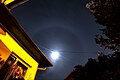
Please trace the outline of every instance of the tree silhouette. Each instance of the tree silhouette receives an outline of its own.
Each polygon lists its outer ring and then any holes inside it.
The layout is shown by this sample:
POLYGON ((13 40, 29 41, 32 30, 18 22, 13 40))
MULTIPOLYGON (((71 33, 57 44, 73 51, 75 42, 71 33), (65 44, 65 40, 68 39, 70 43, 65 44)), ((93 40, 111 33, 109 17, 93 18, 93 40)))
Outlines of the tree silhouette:
POLYGON ((95 21, 99 24, 103 26, 102 30, 101 28, 100 31, 102 33, 97 34, 95 37, 96 44, 98 44, 105 49, 109 49, 113 51, 111 54, 107 55, 101 52, 98 52, 98 56, 97 59, 91 59, 93 58, 88 59, 88 61, 84 66, 80 65, 75 66, 73 71, 71 73, 65 80, 120 80, 120 0, 92 0, 86 4, 86 6, 94 17, 95 17, 95 21))
POLYGON ((97 23, 98 23, 104 26, 103 30, 102 28, 101 30, 100 28, 101 34, 96 35, 96 38, 95 39, 97 44, 101 45, 100 46, 105 48, 106 50, 106 48, 116 51, 120 51, 120 0, 94 0, 90 1, 90 2, 86 4, 86 6, 90 11, 92 15, 94 15, 95 18, 97 23))
POLYGON ((120 80, 120 52, 114 52, 114 53, 110 55, 106 55, 102 54, 104 55, 99 55, 97 59, 91 59, 93 58, 88 59, 88 61, 84 66, 80 65, 75 66, 73 71, 71 73, 65 80, 120 80))

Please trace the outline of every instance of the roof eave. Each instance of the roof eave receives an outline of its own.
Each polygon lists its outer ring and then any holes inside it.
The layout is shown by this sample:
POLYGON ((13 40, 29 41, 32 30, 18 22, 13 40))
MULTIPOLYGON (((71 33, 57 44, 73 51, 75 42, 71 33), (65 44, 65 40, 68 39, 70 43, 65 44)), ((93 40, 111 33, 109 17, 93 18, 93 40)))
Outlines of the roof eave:
POLYGON ((6 5, 8 9, 12 9, 28 1, 29 0, 16 0, 6 5))
POLYGON ((25 32, 21 26, 17 21, 15 18, 7 8, 4 4, 0 4, 0 23, 2 23, 2 24, 8 33, 18 42, 20 46, 24 48, 36 61, 40 63, 39 65, 44 67, 48 67, 53 66, 51 63, 43 53, 36 45, 25 32))

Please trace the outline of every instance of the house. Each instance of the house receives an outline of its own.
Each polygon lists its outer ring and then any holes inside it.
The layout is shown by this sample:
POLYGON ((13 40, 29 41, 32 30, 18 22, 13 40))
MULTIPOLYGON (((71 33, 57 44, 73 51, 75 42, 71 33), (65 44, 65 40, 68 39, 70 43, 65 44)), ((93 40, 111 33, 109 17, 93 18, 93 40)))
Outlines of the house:
POLYGON ((27 1, 25 0, 0 0, 0 80, 14 80, 16 78, 22 80, 34 80, 36 75, 37 70, 45 70, 47 66, 48 67, 52 66, 51 62, 48 59, 44 54, 37 46, 27 34, 15 18, 10 11, 13 8, 27 1))

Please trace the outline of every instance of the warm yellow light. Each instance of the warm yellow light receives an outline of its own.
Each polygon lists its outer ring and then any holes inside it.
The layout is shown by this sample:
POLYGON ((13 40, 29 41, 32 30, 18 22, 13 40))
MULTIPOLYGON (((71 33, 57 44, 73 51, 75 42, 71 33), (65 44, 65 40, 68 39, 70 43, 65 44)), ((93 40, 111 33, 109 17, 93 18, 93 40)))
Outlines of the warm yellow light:
POLYGON ((11 52, 0 39, 0 55, 5 62, 9 56, 11 52))
MULTIPOLYGON (((10 51, 15 53, 23 60, 31 66, 32 67, 28 67, 25 77, 25 80, 34 80, 34 76, 35 77, 38 66, 38 64, 25 50, 11 37, 7 32, 6 35, 4 35, 0 34, 0 39, 6 46, 10 51)), ((26 65, 25 63, 24 65, 26 65)))
POLYGON ((46 66, 45 68, 38 68, 38 70, 46 70, 46 66))
POLYGON ((3 0, 2 1, 2 3, 5 1, 5 5, 6 5, 16 0, 5 0, 7 1, 3 0))
POLYGON ((7 33, 1 29, 3 28, 0 28, 0 34, 5 35, 7 33))

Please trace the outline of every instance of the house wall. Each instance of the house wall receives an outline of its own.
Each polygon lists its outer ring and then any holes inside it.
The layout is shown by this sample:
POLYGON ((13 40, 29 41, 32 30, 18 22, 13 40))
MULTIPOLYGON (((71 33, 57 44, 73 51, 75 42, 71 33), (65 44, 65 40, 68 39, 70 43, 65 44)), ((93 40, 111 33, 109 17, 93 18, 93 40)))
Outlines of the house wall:
POLYGON ((34 76, 35 77, 38 66, 38 64, 24 49, 10 36, 7 32, 6 35, 4 35, 0 34, 0 39, 7 47, 10 51, 15 53, 15 54, 21 58, 20 60, 18 57, 17 61, 18 60, 28 68, 25 76, 25 80, 34 80, 34 76), (24 61, 28 64, 31 66, 26 65, 23 61, 24 61))
POLYGON ((6 0, 1 0, 2 2, 6 1, 5 2, 6 5, 16 0, 7 0, 5 1, 6 0))
POLYGON ((10 51, 4 44, 0 39, 0 55, 5 62, 9 56, 11 52, 10 51), (5 54, 4 55, 4 53, 5 53, 5 54))

